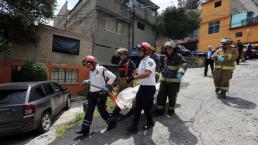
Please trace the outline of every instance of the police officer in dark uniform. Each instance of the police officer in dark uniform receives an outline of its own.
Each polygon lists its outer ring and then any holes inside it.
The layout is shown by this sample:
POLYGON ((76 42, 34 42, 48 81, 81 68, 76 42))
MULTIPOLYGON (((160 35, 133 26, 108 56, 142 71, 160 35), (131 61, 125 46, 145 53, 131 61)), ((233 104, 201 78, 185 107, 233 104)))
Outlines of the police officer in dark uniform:
MULTIPOLYGON (((132 81, 128 82, 127 79, 127 78, 132 76, 135 72, 136 70, 136 66, 132 60, 130 59, 129 58, 127 52, 128 54, 128 50, 125 48, 120 48, 116 50, 116 53, 118 53, 120 57, 120 61, 118 65, 119 78, 118 91, 117 93, 121 92, 122 90, 127 88, 129 87, 133 87, 133 83, 132 81)), ((117 105, 113 111, 112 116, 113 117, 115 117, 119 115, 119 113, 121 110, 117 105)), ((127 114, 127 115, 131 115, 129 114, 133 112, 132 111, 127 114)))
POLYGON ((167 95, 169 100, 168 113, 169 116, 173 115, 175 111, 177 95, 179 91, 180 87, 181 78, 182 78, 187 68, 187 64, 183 56, 177 52, 176 51, 177 44, 172 40, 166 42, 164 46, 166 50, 166 55, 163 60, 164 64, 164 65, 161 71, 162 75, 161 80, 159 92, 157 98, 157 106, 156 111, 157 115, 163 115, 165 111, 167 97, 167 95))
POLYGON ((77 131, 78 134, 82 134, 88 137, 90 133, 90 127, 92 122, 93 116, 94 111, 96 106, 97 105, 99 112, 101 116, 105 121, 108 125, 107 130, 111 130, 112 129, 116 126, 116 122, 113 119, 109 114, 106 109, 107 92, 108 92, 110 87, 113 83, 116 78, 116 76, 111 72, 102 66, 99 66, 95 57, 91 56, 87 56, 82 60, 83 66, 88 66, 86 67, 90 70, 89 79, 90 80, 85 80, 84 79, 83 84, 89 84, 90 88, 88 96, 88 104, 85 116, 83 121, 81 130, 77 131), (106 78, 108 78, 109 79, 107 83, 105 82, 106 78))

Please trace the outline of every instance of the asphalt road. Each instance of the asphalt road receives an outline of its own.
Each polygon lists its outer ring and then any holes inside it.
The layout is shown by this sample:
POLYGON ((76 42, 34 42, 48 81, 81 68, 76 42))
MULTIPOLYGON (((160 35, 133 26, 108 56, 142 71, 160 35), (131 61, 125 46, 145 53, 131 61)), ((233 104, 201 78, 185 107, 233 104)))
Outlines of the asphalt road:
POLYGON ((258 111, 257 107, 258 101, 258 60, 250 60, 237 66, 232 80, 228 98, 224 99, 217 98, 214 87, 212 77, 203 77, 203 68, 199 68, 189 69, 183 79, 182 88, 179 94, 178 101, 180 107, 176 109, 176 115, 170 118, 166 116, 158 117, 155 118, 155 126, 152 130, 144 131, 140 130, 144 121, 144 117, 141 118, 141 122, 139 125, 139 132, 136 134, 129 134, 125 131, 126 127, 131 123, 131 118, 121 121, 115 129, 105 133, 106 124, 100 119, 94 119, 92 130, 96 132, 89 138, 76 138, 78 137, 74 132, 81 127, 80 126, 76 126, 59 140, 52 143, 54 145, 70 145, 74 144, 83 145, 106 145, 110 144, 115 145, 195 145, 258 145, 258 111))

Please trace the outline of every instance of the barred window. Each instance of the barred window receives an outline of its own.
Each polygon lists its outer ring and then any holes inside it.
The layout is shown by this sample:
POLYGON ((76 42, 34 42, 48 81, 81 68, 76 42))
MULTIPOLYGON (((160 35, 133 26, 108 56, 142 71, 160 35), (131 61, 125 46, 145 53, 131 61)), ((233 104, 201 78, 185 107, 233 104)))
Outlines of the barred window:
POLYGON ((74 69, 70 69, 56 68, 52 68, 51 73, 51 80, 52 80, 61 84, 73 84, 78 82, 78 70, 74 69))

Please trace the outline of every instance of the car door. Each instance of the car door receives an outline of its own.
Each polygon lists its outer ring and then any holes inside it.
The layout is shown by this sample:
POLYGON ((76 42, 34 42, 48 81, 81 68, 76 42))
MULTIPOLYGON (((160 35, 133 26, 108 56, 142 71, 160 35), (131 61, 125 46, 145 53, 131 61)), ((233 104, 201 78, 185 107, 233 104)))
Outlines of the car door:
POLYGON ((45 90, 44 92, 43 87, 41 83, 40 85, 34 86, 30 89, 29 100, 28 98, 28 103, 34 105, 34 106, 36 110, 35 118, 39 119, 44 111, 50 107, 51 98, 50 97, 46 95, 45 90))
POLYGON ((59 102, 62 107, 65 105, 67 98, 66 100, 66 96, 64 90, 59 84, 55 83, 51 83, 52 86, 55 92, 55 94, 59 97, 59 101, 61 102, 59 102))
POLYGON ((55 94, 55 92, 52 87, 50 83, 45 83, 47 84, 43 84, 43 87, 45 92, 48 98, 49 96, 51 99, 51 107, 53 111, 53 112, 55 115, 57 111, 59 106, 60 106, 60 98, 59 96, 55 94))

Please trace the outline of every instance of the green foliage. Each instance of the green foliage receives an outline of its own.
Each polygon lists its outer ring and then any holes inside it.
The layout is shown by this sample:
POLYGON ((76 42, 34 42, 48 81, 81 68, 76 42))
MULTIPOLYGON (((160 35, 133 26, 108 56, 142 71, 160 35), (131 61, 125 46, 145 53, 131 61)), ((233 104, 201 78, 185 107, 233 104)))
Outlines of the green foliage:
POLYGON ((182 39, 186 37, 191 32, 199 27, 199 12, 194 11, 190 10, 186 10, 182 8, 170 7, 169 7, 159 15, 157 20, 158 20, 157 24, 158 30, 158 34, 165 37, 169 37, 171 39, 182 39))
POLYGON ((55 0, 1 0, 0 2, 0 42, 2 45, 0 46, 0 50, 5 48, 3 47, 8 47, 12 42, 21 43, 25 43, 31 41, 36 41, 37 39, 37 34, 36 36, 37 29, 39 24, 44 24, 50 17, 51 19, 55 6, 55 0), (1 39, 5 39, 8 43, 3 43, 2 44, 1 39))
POLYGON ((83 119, 84 115, 84 112, 80 112, 82 113, 79 113, 76 115, 74 119, 68 122, 58 125, 55 132, 56 132, 57 138, 59 139, 68 131, 75 125, 79 124, 83 119))
POLYGON ((46 81, 48 78, 48 73, 47 68, 44 64, 36 63, 28 63, 24 65, 21 70, 22 77, 22 81, 30 81, 28 82, 35 81, 46 81))

